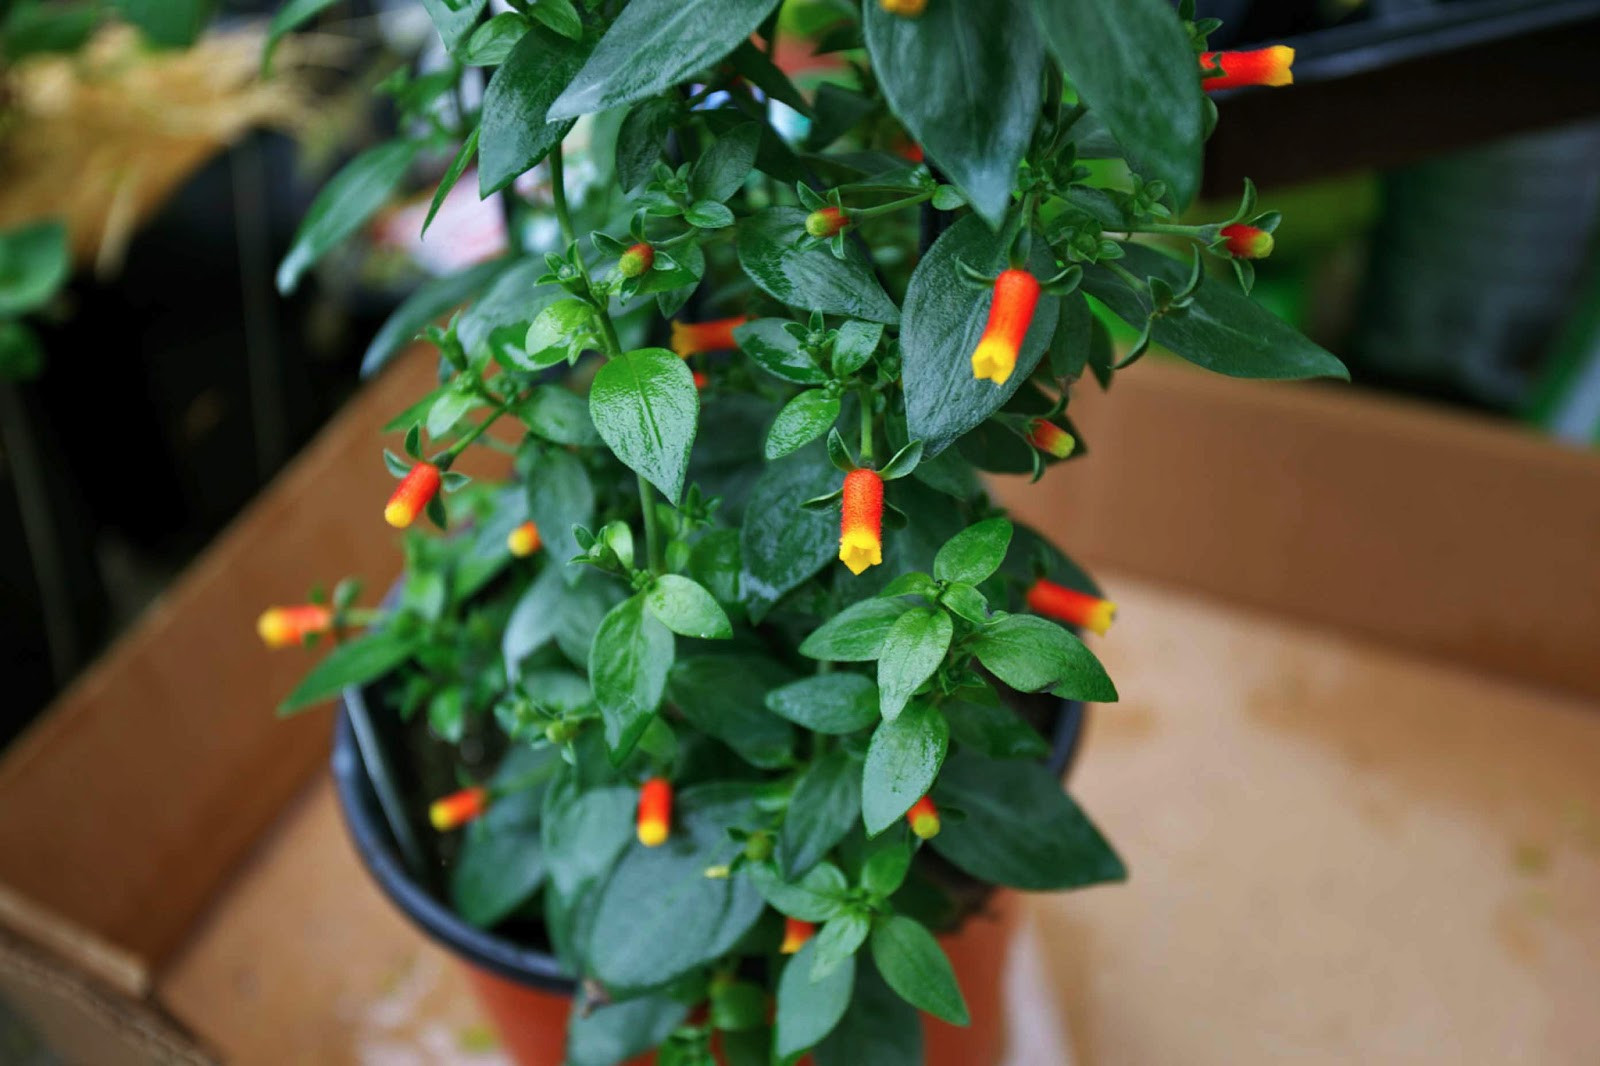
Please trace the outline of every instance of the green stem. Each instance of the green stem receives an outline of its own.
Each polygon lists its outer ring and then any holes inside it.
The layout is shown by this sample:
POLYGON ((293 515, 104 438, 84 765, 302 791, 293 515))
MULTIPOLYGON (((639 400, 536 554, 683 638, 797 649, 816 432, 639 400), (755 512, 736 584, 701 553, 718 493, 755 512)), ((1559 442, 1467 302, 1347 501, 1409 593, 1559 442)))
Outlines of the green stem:
POLYGON ((858 221, 884 215, 911 206, 918 205, 932 198, 934 191, 922 191, 912 196, 906 197, 889 203, 868 208, 854 209, 847 209, 847 213, 852 221, 858 221))
POLYGON ((872 392, 868 389, 863 389, 860 395, 860 459, 863 464, 870 464, 873 458, 873 438, 874 418, 872 408, 872 392))
POLYGON ((1205 240, 1209 239, 1208 231, 1214 231, 1217 227, 1211 225, 1203 226, 1195 226, 1152 222, 1129 227, 1125 232, 1134 233, 1146 233, 1171 235, 1189 237, 1194 239, 1205 240))
POLYGON ((447 469, 462 452, 475 441, 496 421, 511 408, 503 405, 496 409, 436 457, 432 462, 443 469, 447 469))
POLYGON ((1142 293, 1147 291, 1148 287, 1144 281, 1140 280, 1119 263, 1114 260, 1103 260, 1100 264, 1115 274, 1136 292, 1142 293))

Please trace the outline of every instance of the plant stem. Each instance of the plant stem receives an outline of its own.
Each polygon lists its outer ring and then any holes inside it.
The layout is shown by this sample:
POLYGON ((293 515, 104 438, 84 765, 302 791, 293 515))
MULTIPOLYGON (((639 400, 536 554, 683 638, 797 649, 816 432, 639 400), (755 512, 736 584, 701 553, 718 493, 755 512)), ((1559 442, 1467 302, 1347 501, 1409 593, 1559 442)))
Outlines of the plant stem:
POLYGON ((1129 227, 1125 232, 1134 233, 1142 233, 1163 234, 1181 236, 1197 239, 1206 239, 1206 230, 1216 230, 1216 226, 1193 226, 1176 224, 1151 222, 1129 227))
POLYGON ((451 463, 495 422, 510 409, 508 404, 497 408, 444 451, 434 459, 434 463, 444 469, 448 469, 451 463))
POLYGON ((860 395, 860 459, 865 464, 870 463, 873 458, 873 435, 874 419, 872 407, 872 392, 868 389, 863 389, 860 395))
POLYGON ((1144 282, 1135 276, 1119 263, 1114 260, 1105 260, 1100 263, 1119 277, 1135 291, 1142 293, 1147 291, 1148 287, 1144 282))
POLYGON ((934 191, 923 191, 911 196, 873 207, 857 209, 847 209, 847 213, 852 221, 867 219, 890 213, 903 208, 919 204, 932 199, 934 191))

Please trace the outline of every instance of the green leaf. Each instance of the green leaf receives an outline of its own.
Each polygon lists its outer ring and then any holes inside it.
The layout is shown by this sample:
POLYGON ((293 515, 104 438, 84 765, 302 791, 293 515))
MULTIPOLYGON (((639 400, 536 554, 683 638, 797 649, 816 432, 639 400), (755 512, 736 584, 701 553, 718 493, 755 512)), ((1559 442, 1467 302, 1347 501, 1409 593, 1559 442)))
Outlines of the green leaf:
POLYGON ((980 5, 958 0, 929 0, 922 16, 912 19, 892 14, 876 2, 862 5, 866 42, 874 71, 892 110, 913 137, 985 220, 997 228, 1008 207, 1018 167, 1030 140, 1040 108, 1040 87, 1044 56, 1036 25, 1021 0, 995 0, 980 5))
POLYGON ((843 750, 835 750, 808 766, 798 779, 780 832, 778 853, 781 871, 786 879, 792 880, 810 869, 849 833, 860 816, 862 797, 861 773, 857 760, 843 750))
POLYGON ((831 363, 834 375, 842 378, 854 373, 867 363, 875 353, 883 335, 883 325, 876 323, 869 323, 852 320, 840 325, 834 344, 831 363))
POLYGON ((865 764, 861 804, 864 823, 869 835, 875 836, 892 825, 932 788, 948 749, 949 727, 940 711, 919 701, 912 704, 897 717, 881 724, 873 734, 865 764))
POLYGON ((1049 689, 1068 698, 1105 702, 1117 700, 1116 689, 1100 663, 1090 650, 1068 630, 1048 620, 1030 615, 1011 615, 995 621, 977 633, 971 648, 984 666, 1012 688, 1028 692, 1049 689))
POLYGON ((873 959, 886 983, 908 1003, 951 1024, 966 1025, 969 1021, 968 1011, 949 961, 933 936, 921 923, 900 914, 883 919, 874 929, 871 936, 871 947, 873 959))
POLYGON ((665 574, 656 578, 644 593, 646 605, 654 616, 676 634, 703 639, 726 639, 732 637, 732 629, 726 614, 709 591, 691 579, 680 575, 665 574))
POLYGON ((934 562, 934 578, 944 582, 961 582, 971 585, 980 583, 998 570, 1005 558, 1011 540, 1013 528, 1008 519, 993 518, 975 524, 947 542, 939 551, 934 562))
POLYGON ((650 995, 602 1005, 591 1011, 573 1009, 567 1017, 565 1066, 612 1066, 658 1047, 684 1022, 690 1008, 666 995, 650 995))
POLYGON ((1074 0, 1070 3, 1033 0, 1032 5, 1048 47, 1057 56, 1082 100, 1096 114, 1126 152, 1133 169, 1168 182, 1180 209, 1186 207, 1198 189, 1204 136, 1203 93, 1187 31, 1168 0, 1074 0))
POLYGON ((887 898, 897 891, 904 882, 909 871, 913 852, 901 834, 901 838, 881 837, 879 846, 863 864, 860 881, 862 889, 874 897, 887 898))
POLYGON ((883 290, 861 250, 853 243, 845 245, 845 258, 838 258, 824 245, 804 241, 805 210, 791 207, 772 207, 746 219, 739 225, 737 247, 741 266, 758 287, 780 302, 804 309, 890 324, 899 322, 899 310, 883 290))
POLYGON ((780 411, 768 433, 764 448, 765 457, 769 460, 776 459, 795 451, 823 435, 838 420, 842 403, 837 396, 829 396, 821 390, 812 389, 801 392, 788 402, 780 411))
POLYGON ((799 652, 809 658, 838 662, 868 661, 877 659, 891 629, 912 607, 903 601, 873 598, 861 601, 836 615, 810 634, 800 645, 799 652))
POLYGON ((810 104, 790 80, 787 74, 764 53, 747 40, 739 45, 729 57, 729 62, 735 71, 770 98, 780 102, 810 119, 812 113, 810 104))
POLYGON ((934 791, 937 805, 960 810, 965 817, 946 820, 939 834, 930 841, 934 851, 982 881, 1034 891, 1060 890, 1125 879, 1127 870, 1101 834, 1041 764, 1020 760, 997 761, 960 749, 947 760, 934 791))
MULTIPOLYGON (((468 923, 484 928, 494 926, 524 903, 544 881, 548 863, 540 845, 540 822, 545 794, 544 787, 529 787, 519 780, 510 792, 493 800, 484 816, 466 828, 457 858, 450 871, 450 898, 455 909, 468 923)), ((496 775, 497 781, 512 784, 506 770, 515 769, 518 778, 533 776, 554 761, 554 749, 519 749, 514 763, 496 775)))
POLYGON ((619 188, 629 193, 649 180, 652 167, 660 158, 666 137, 676 114, 675 104, 670 99, 658 97, 642 101, 629 111, 619 128, 615 152, 615 166, 619 188))
POLYGON ((542 257, 530 256, 511 263, 494 280, 486 292, 460 315, 456 327, 457 337, 467 352, 475 352, 488 343, 496 331, 512 325, 523 325, 536 318, 545 307, 566 295, 558 285, 551 283, 540 285, 537 280, 546 270, 542 257))
POLYGON ((637 791, 625 786, 593 789, 574 796, 553 793, 548 797, 542 821, 542 845, 548 865, 550 881, 561 894, 570 896, 588 888, 608 871, 635 834, 634 816, 637 803, 637 791))
MULTIPOLYGON (((1188 308, 1157 318, 1152 330, 1154 343, 1201 367, 1230 376, 1259 379, 1295 379, 1315 377, 1350 378, 1347 368, 1336 358, 1263 307, 1224 284, 1203 283, 1188 308)), ((1144 323, 1148 310, 1117 276, 1099 266, 1086 271, 1082 287, 1123 319, 1138 328, 1144 323)), ((1190 266, 1148 248, 1127 244, 1122 265, 1137 276, 1157 276, 1180 288, 1185 283, 1190 266)))
POLYGON ((1043 759, 1052 752, 1049 742, 1007 706, 952 700, 941 705, 953 737, 960 744, 995 759, 1043 759))
POLYGON ((47 220, 0 233, 0 317, 17 317, 38 309, 52 298, 67 278, 71 268, 66 227, 59 221, 47 220))
POLYGON ((545 552, 555 568, 563 572, 569 584, 577 580, 581 571, 579 567, 566 565, 568 561, 582 552, 572 530, 575 525, 587 526, 592 520, 595 510, 595 492, 583 463, 575 454, 556 448, 540 448, 537 453, 537 476, 526 476, 529 515, 538 528, 545 552))
POLYGON ((919 607, 908 611, 899 617, 888 630, 878 655, 878 681, 881 713, 886 721, 895 721, 912 696, 942 665, 953 635, 953 624, 948 614, 938 609, 919 607))
POLYGON ((591 684, 604 721, 606 741, 615 763, 631 752, 659 705, 674 656, 674 641, 670 630, 645 613, 643 597, 635 595, 612 609, 605 617, 595 635, 588 666, 591 684))
POLYGON ((835 1029, 814 1051, 816 1066, 923 1066, 923 1025, 918 1012, 890 989, 869 957, 858 955, 856 981, 851 1004, 835 1029))
POLYGON ((786 882, 778 874, 775 865, 768 863, 753 863, 747 867, 753 883, 766 901, 782 914, 811 922, 826 921, 840 912, 849 891, 849 885, 842 871, 831 863, 821 862, 812 867, 797 883, 786 882))
POLYGON ((480 291, 510 265, 507 260, 494 260, 423 282, 389 316, 373 337, 362 358, 360 374, 364 379, 374 375, 419 334, 423 328, 480 291))
POLYGON ((726 744, 752 765, 765 769, 777 769, 790 765, 795 733, 788 723, 762 710, 766 692, 787 680, 790 674, 773 660, 750 655, 709 655, 691 657, 675 664, 668 678, 668 697, 694 728, 726 744))
POLYGON ((743 186, 754 165, 761 129, 757 123, 749 122, 738 126, 718 137, 695 164, 689 177, 689 187, 692 198, 696 200, 708 200, 720 205, 743 186))
POLYGON ((505 624, 501 642, 502 655, 509 675, 514 677, 519 674, 522 661, 554 638, 559 629, 566 600, 566 589, 561 566, 547 565, 516 602, 505 624))
POLYGON ((587 48, 535 27, 525 34, 504 64, 491 76, 482 103, 479 196, 486 197, 502 190, 523 173, 537 164, 563 139, 574 123, 570 120, 551 120, 546 116, 552 102, 566 86, 587 57, 587 48))
POLYGON ((812 446, 769 464, 752 489, 743 520, 740 543, 743 595, 752 620, 758 623, 783 596, 816 574, 837 555, 838 521, 833 515, 802 509, 801 502, 837 488, 839 477, 820 446, 812 446))
POLYGON ((556 33, 572 41, 581 40, 583 33, 583 24, 580 15, 569 0, 540 0, 532 6, 532 14, 537 20, 556 33))
POLYGON ((139 29, 151 44, 166 48, 186 48, 196 41, 212 15, 215 0, 116 0, 116 6, 125 20, 139 29))
POLYGON ((754 32, 778 0, 633 0, 612 24, 586 63, 550 111, 553 117, 566 119, 630 104, 666 90, 690 75, 714 65, 754 32))
POLYGON ((0 319, 0 380, 22 381, 31 380, 39 376, 44 368, 44 352, 36 334, 24 322, 14 319, 0 319))
POLYGON ((290 714, 337 695, 347 686, 364 684, 382 677, 411 658, 418 648, 419 638, 412 635, 403 636, 384 629, 370 631, 336 647, 310 670, 278 707, 279 716, 290 714))
POLYGON ((872 680, 860 674, 837 672, 809 677, 768 693, 765 702, 771 711, 807 729, 826 734, 848 734, 875 724, 880 720, 877 686, 872 680))
POLYGON ((838 966, 819 980, 812 977, 817 946, 814 938, 805 944, 787 963, 779 980, 775 1029, 775 1050, 780 1057, 792 1056, 817 1044, 833 1030, 849 1006, 854 983, 855 968, 853 964, 838 966))
MULTIPOLYGON (((1014 371, 1004 385, 974 378, 970 359, 987 321, 992 294, 975 292, 963 281, 958 263, 986 272, 998 269, 1005 259, 1000 240, 978 219, 968 215, 945 232, 919 262, 907 289, 901 343, 909 438, 925 441, 925 455, 930 458, 999 409, 1030 375, 1048 346, 1058 318, 1054 296, 1041 295, 1014 371)), ((1028 266, 1038 278, 1053 272, 1041 242, 1037 242, 1028 266)))
POLYGON ((477 151, 481 130, 476 126, 463 143, 442 177, 431 200, 429 209, 422 225, 421 233, 424 237, 426 232, 449 194, 477 151))
POLYGON ((651 482, 674 504, 678 502, 697 425, 699 402, 691 371, 682 359, 666 349, 646 348, 627 352, 605 363, 596 374, 590 390, 590 416, 603 439, 620 460, 651 482))
POLYGON ((295 289, 304 273, 334 247, 359 229, 385 204, 408 171, 419 150, 418 143, 396 139, 359 154, 327 182, 312 202, 277 273, 276 284, 280 294, 287 295, 295 289))
POLYGON ((793 325, 787 319, 764 318, 735 327, 734 336, 741 349, 764 370, 784 380, 802 384, 820 384, 828 380, 826 375, 786 327, 793 325))
POLYGON ((710 1011, 708 1020, 713 1028, 724 1031, 741 1032, 759 1028, 765 1024, 768 1014, 767 994, 764 987, 748 981, 712 982, 710 988, 710 1011))
POLYGON ((477 24, 479 17, 487 4, 487 0, 422 0, 422 4, 438 32, 447 50, 453 53, 466 41, 477 24))
POLYGON ((685 221, 702 229, 711 230, 725 228, 734 224, 735 217, 731 209, 725 205, 711 200, 698 200, 691 204, 684 212, 685 221))
POLYGON ((589 447, 601 444, 601 439, 591 420, 587 403, 584 398, 558 385, 549 384, 537 386, 516 408, 516 415, 533 434, 558 444, 589 447))
POLYGON ((460 58, 466 66, 498 66, 506 62, 517 44, 528 31, 529 23, 524 16, 508 11, 496 14, 480 25, 474 30, 461 51, 460 58))
POLYGON ((870 918, 864 911, 851 909, 843 912, 829 919, 818 933, 812 970, 812 980, 820 980, 825 978, 841 965, 850 962, 871 931, 872 923, 870 918))
POLYGON ((337 0, 288 0, 271 18, 261 57, 261 72, 263 77, 269 75, 272 55, 282 37, 303 25, 332 5, 337 0))

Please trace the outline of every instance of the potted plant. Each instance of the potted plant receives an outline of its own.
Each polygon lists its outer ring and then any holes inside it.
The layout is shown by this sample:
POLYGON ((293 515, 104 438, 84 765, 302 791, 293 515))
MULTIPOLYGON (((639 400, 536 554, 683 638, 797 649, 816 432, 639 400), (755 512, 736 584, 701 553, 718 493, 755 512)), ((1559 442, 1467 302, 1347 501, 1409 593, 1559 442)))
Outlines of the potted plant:
MULTIPOLYGON (((439 354, 439 387, 394 419, 388 524, 405 529, 406 577, 379 609, 358 608, 356 586, 260 618, 268 644, 335 643, 283 705, 289 712, 345 692, 334 763, 347 816, 367 864, 399 905, 465 958, 520 1060, 600 1066, 654 1051, 658 1063, 994 1063, 999 1053, 996 995, 1008 889, 1063 889, 1122 878, 1123 864, 1058 783, 1082 701, 1114 701, 1115 687, 1075 630, 1106 631, 1115 608, 1051 541, 1010 521, 984 495, 982 472, 1033 473, 1082 453, 1065 411, 1086 374, 1104 388, 1153 343, 1219 372, 1265 379, 1343 375, 1341 364, 1247 300, 1252 260, 1270 252, 1276 215, 1255 213, 1253 189, 1229 219, 1177 222, 1196 187, 1211 85, 1282 84, 1287 55, 1207 53, 1208 25, 1160 0, 790 3, 769 0, 538 1, 483 19, 484 2, 424 2, 452 58, 444 69, 390 80, 406 118, 399 138, 355 158, 316 202, 279 279, 287 285, 388 197, 426 149, 453 149, 435 205, 476 158, 479 191, 504 198, 512 251, 415 296, 368 359, 375 367, 427 320, 476 296, 466 312, 423 331, 439 354), (803 92, 783 72, 784 36, 838 60, 803 92), (505 480, 469 480, 452 466, 475 445, 509 453, 505 480), (458 82, 487 73, 481 108, 463 110, 458 82), (1132 340, 1115 356, 1105 317, 1130 325, 1132 340), (1144 234, 1176 243, 1181 259, 1151 248, 1144 234), (451 535, 420 533, 424 515, 451 535)), ((320 4, 295 4, 274 28, 284 30, 320 4)))

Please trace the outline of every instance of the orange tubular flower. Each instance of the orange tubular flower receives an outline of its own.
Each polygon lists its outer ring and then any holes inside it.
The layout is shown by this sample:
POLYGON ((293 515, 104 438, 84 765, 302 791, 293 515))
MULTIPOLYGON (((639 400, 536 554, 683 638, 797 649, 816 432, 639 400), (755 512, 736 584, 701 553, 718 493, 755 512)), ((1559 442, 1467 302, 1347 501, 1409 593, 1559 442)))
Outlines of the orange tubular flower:
POLYGON ((880 6, 888 13, 904 17, 913 18, 922 15, 926 7, 927 0, 880 0, 880 6))
POLYGON ((264 643, 271 648, 282 648, 301 644, 313 634, 325 634, 331 630, 333 622, 333 613, 328 607, 317 603, 286 607, 274 607, 264 611, 258 620, 257 631, 264 643))
POLYGON ((779 949, 781 954, 790 955, 797 953, 814 934, 815 928, 813 923, 786 916, 784 937, 779 949))
POLYGON ((393 527, 403 529, 409 527, 438 493, 442 480, 442 474, 438 467, 430 463, 418 462, 403 478, 388 501, 384 513, 385 520, 393 527))
POLYGON ((855 574, 859 575, 870 566, 882 564, 882 545, 883 481, 876 471, 858 468, 848 473, 844 480, 843 491, 839 559, 855 574))
POLYGON ((528 557, 541 547, 541 539, 535 522, 527 521, 519 525, 508 535, 507 542, 508 549, 513 556, 520 558, 528 557))
POLYGON ((653 267, 655 256, 654 248, 647 243, 636 243, 628 248, 618 259, 618 272, 625 278, 634 279, 642 276, 653 267))
POLYGON ((480 817, 488 809, 490 797, 487 788, 476 786, 464 789, 434 801, 430 806, 429 812, 430 822, 436 830, 443 832, 458 828, 480 817))
POLYGON ((1028 443, 1043 452, 1059 459, 1067 459, 1073 452, 1076 445, 1075 438, 1063 429, 1046 419, 1038 418, 1030 422, 1027 437, 1028 443))
POLYGON ((1239 223, 1223 226, 1219 233, 1226 241, 1227 252, 1235 258, 1252 260, 1265 258, 1271 254, 1275 244, 1273 234, 1265 230, 1239 223))
POLYGON ((1202 86, 1207 91, 1212 91, 1251 86, 1285 86, 1293 83, 1292 65, 1295 55, 1295 48, 1280 45, 1257 50, 1202 53, 1200 60, 1202 71, 1209 71, 1220 65, 1222 75, 1202 78, 1202 86))
POLYGON ((997 385, 1004 384, 1013 371, 1035 310, 1040 291, 1039 282, 1025 270, 1012 268, 1001 272, 996 280, 986 329, 971 357, 974 378, 992 380, 997 385))
POLYGON ((669 835, 673 794, 671 785, 664 777, 653 777, 646 781, 640 790, 637 814, 637 836, 640 843, 647 847, 656 847, 665 842, 669 835))
POLYGON ((698 323, 671 322, 671 348, 680 358, 711 351, 732 349, 737 347, 733 332, 735 328, 749 321, 749 316, 742 315, 698 323))
POLYGON ((937 836, 941 828, 939 811, 930 796, 924 796, 909 809, 906 816, 914 834, 921 839, 927 840, 937 836))
POLYGON ((1088 629, 1100 635, 1107 633, 1116 613, 1116 604, 1040 578, 1028 591, 1026 601, 1030 610, 1068 624, 1088 629))
POLYGON ((709 377, 702 371, 692 371, 692 377, 694 384, 697 389, 704 389, 709 383, 709 377))
POLYGON ((851 223, 848 215, 842 208, 830 206, 811 212, 805 220, 805 230, 811 237, 822 239, 831 238, 844 230, 851 223))

